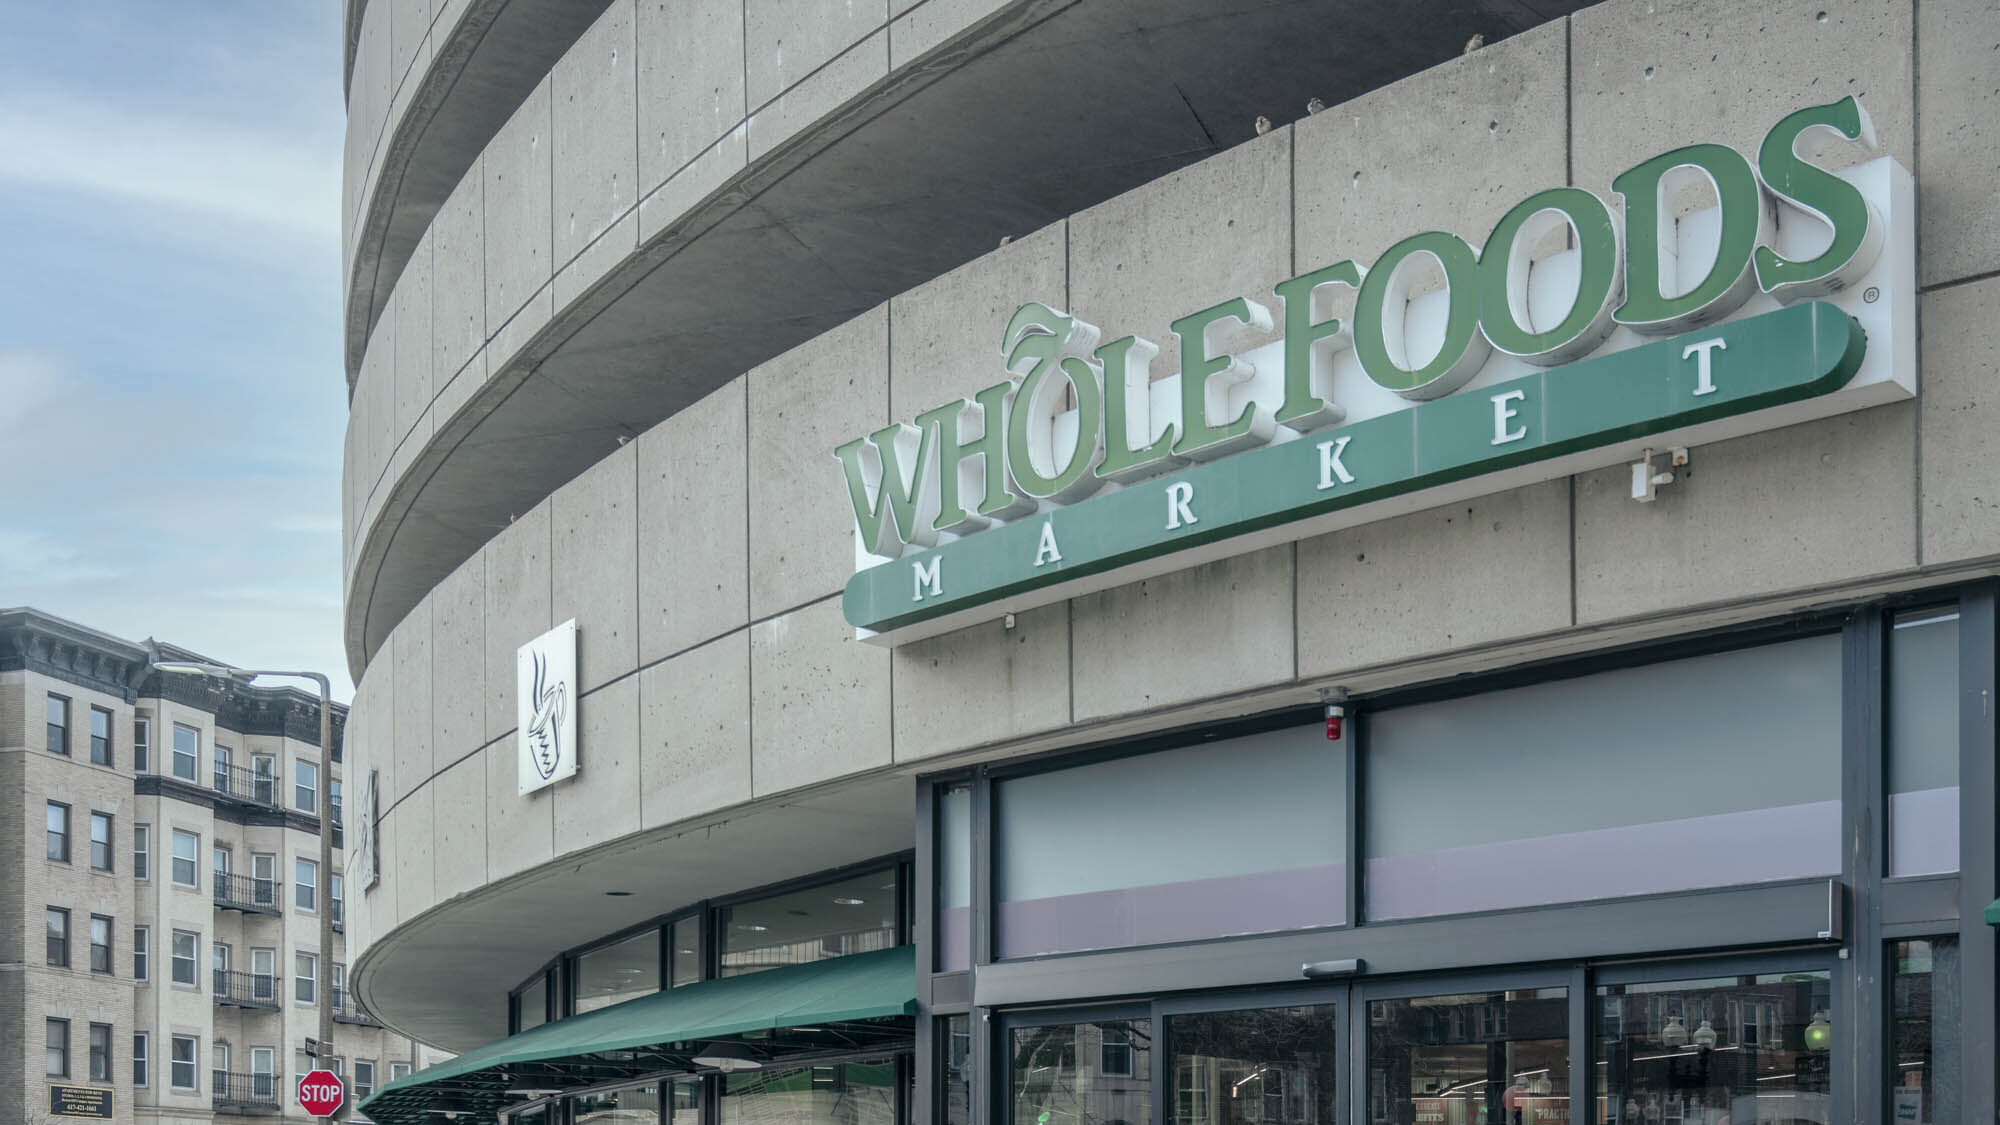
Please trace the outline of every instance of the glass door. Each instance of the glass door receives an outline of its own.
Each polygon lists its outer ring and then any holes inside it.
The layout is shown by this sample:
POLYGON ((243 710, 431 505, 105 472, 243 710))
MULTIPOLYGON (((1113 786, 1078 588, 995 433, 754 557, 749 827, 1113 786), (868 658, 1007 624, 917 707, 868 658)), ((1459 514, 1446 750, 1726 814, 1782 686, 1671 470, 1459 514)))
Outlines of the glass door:
POLYGON ((1370 986, 1365 989, 1368 1122, 1384 1125, 1568 1125, 1572 1092, 1570 994, 1565 974, 1467 978, 1370 986))
POLYGON ((1144 1007, 1131 1009, 1070 1009, 1058 1012, 1024 1014, 1008 1021, 1004 1035, 1008 1077, 1008 1125, 1146 1125, 1153 1120, 1154 1022, 1144 1007))

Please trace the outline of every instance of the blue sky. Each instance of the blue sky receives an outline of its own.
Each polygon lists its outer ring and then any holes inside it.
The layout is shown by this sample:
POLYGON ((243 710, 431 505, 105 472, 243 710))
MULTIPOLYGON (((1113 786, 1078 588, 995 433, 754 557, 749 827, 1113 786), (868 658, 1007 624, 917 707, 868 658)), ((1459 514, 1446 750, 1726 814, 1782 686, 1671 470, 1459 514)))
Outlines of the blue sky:
POLYGON ((239 665, 326 670, 340 699, 350 694, 340 633, 340 461, 346 402, 340 343, 341 3, 200 0, 93 2, 86 4, 10 4, 0 49, 0 439, 9 486, 0 490, 0 606, 28 604, 134 640, 154 635, 239 665))

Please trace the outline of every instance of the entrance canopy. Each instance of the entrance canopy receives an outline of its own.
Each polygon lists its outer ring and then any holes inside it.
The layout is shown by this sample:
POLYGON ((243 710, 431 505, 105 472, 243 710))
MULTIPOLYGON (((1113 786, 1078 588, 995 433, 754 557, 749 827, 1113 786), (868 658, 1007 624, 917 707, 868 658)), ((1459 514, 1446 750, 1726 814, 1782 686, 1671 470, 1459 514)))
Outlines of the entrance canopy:
POLYGON ((915 1007, 914 946, 901 947, 697 983, 545 1025, 497 1041, 384 1086, 358 1108, 376 1125, 428 1125, 433 1108, 448 1107, 474 1119, 490 1119, 496 1110, 541 1094, 673 1071, 692 1072, 702 1068, 692 1061, 716 1040, 731 1040, 764 1064, 799 1062, 909 1041, 915 1007))

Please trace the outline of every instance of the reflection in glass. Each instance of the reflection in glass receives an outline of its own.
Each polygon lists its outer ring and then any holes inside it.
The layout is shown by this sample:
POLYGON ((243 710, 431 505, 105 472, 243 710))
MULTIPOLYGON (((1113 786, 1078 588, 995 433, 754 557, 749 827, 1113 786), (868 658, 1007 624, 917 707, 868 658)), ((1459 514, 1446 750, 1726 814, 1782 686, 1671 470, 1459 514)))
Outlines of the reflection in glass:
POLYGON ((1960 1057, 1960 1032, 1957 940, 1947 939, 1891 943, 1893 1000, 1889 1084, 1889 1120, 1897 1125, 1922 1125, 1960 1120, 1956 1097, 1956 1075, 1939 1073, 1940 1066, 1953 1066, 1960 1057))
POLYGON ((649 1085, 614 1091, 582 1095, 571 1100, 573 1125, 663 1125, 671 1119, 671 1113, 662 1113, 659 1085, 649 1085))
POLYGON ((669 987, 676 988, 702 980, 700 953, 700 919, 698 915, 691 915, 674 921, 668 928, 669 954, 671 967, 669 987))
POLYGON ((1556 988, 1434 996, 1370 1002, 1369 1038, 1371 1121, 1401 1125, 1567 1125, 1569 1118, 1568 991, 1556 988))
POLYGON ((772 1069, 724 1075, 719 1125, 895 1125, 898 1093, 894 1060, 802 1068, 772 1069))
POLYGON ((525 1031, 547 1022, 547 993, 545 974, 520 991, 516 999, 518 1016, 517 1031, 525 1031))
POLYGON ((899 944, 897 929, 897 875, 894 869, 884 869, 843 880, 723 908, 718 913, 718 932, 721 949, 721 977, 732 977, 787 965, 809 963, 852 954, 890 948, 899 944))
POLYGON ((1345 920, 1345 834, 1340 828, 1346 788, 1345 745, 1326 741, 1323 725, 1315 724, 1005 780, 995 785, 994 864, 998 955, 1005 957, 1137 945, 1336 925, 1345 920))
POLYGON ((1889 875, 1900 876, 1958 871, 1959 817, 1958 613, 1955 606, 1898 614, 1889 636, 1888 742, 1889 810, 1889 875))
POLYGON ((1367 915, 1376 919, 1445 914, 1835 874, 1841 870, 1841 641, 1830 634, 1370 713, 1366 772, 1367 915))
POLYGON ((575 961, 574 1013, 581 1014, 659 992, 659 930, 649 930, 632 937, 578 956, 575 961))
POLYGON ((1012 1057, 1010 1111, 1011 1125, 1144 1125, 1151 1120, 1152 1095, 1150 1083, 1151 1033, 1148 1021, 1102 1021, 1085 1023, 1013 1029, 1009 1044, 1012 1057))
POLYGON ((1592 1055, 1597 1081, 1593 1123, 1645 1125, 1656 1122, 1714 1125, 1771 1121, 1824 1123, 1830 1121, 1830 1074, 1834 1036, 1829 978, 1826 972, 1800 972, 1598 987, 1598 1016, 1592 1055))
POLYGON ((1165 1028, 1172 1054, 1172 1125, 1333 1125, 1336 1102, 1336 1023, 1333 1005, 1317 1005, 1168 1016, 1165 1028))
POLYGON ((939 1021, 943 1067, 943 1116, 945 1125, 971 1125, 974 1083, 974 1069, 972 1065, 971 1030, 969 1016, 960 1014, 939 1021))
POLYGON ((936 925, 937 967, 939 971, 956 971, 968 969, 971 963, 971 788, 965 784, 940 790, 937 805, 937 914, 936 925))

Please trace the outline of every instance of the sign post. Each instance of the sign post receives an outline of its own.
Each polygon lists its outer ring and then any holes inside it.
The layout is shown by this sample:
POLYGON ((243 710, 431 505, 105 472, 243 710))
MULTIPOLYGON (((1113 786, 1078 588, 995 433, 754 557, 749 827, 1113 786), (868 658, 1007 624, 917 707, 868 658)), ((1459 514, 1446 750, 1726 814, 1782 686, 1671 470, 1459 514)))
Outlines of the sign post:
POLYGON ((298 1102, 302 1110, 309 1115, 323 1118, 330 1117, 339 1110, 344 1101, 344 1088, 341 1077, 327 1069, 315 1069, 303 1077, 299 1082, 296 1093, 298 1102))

